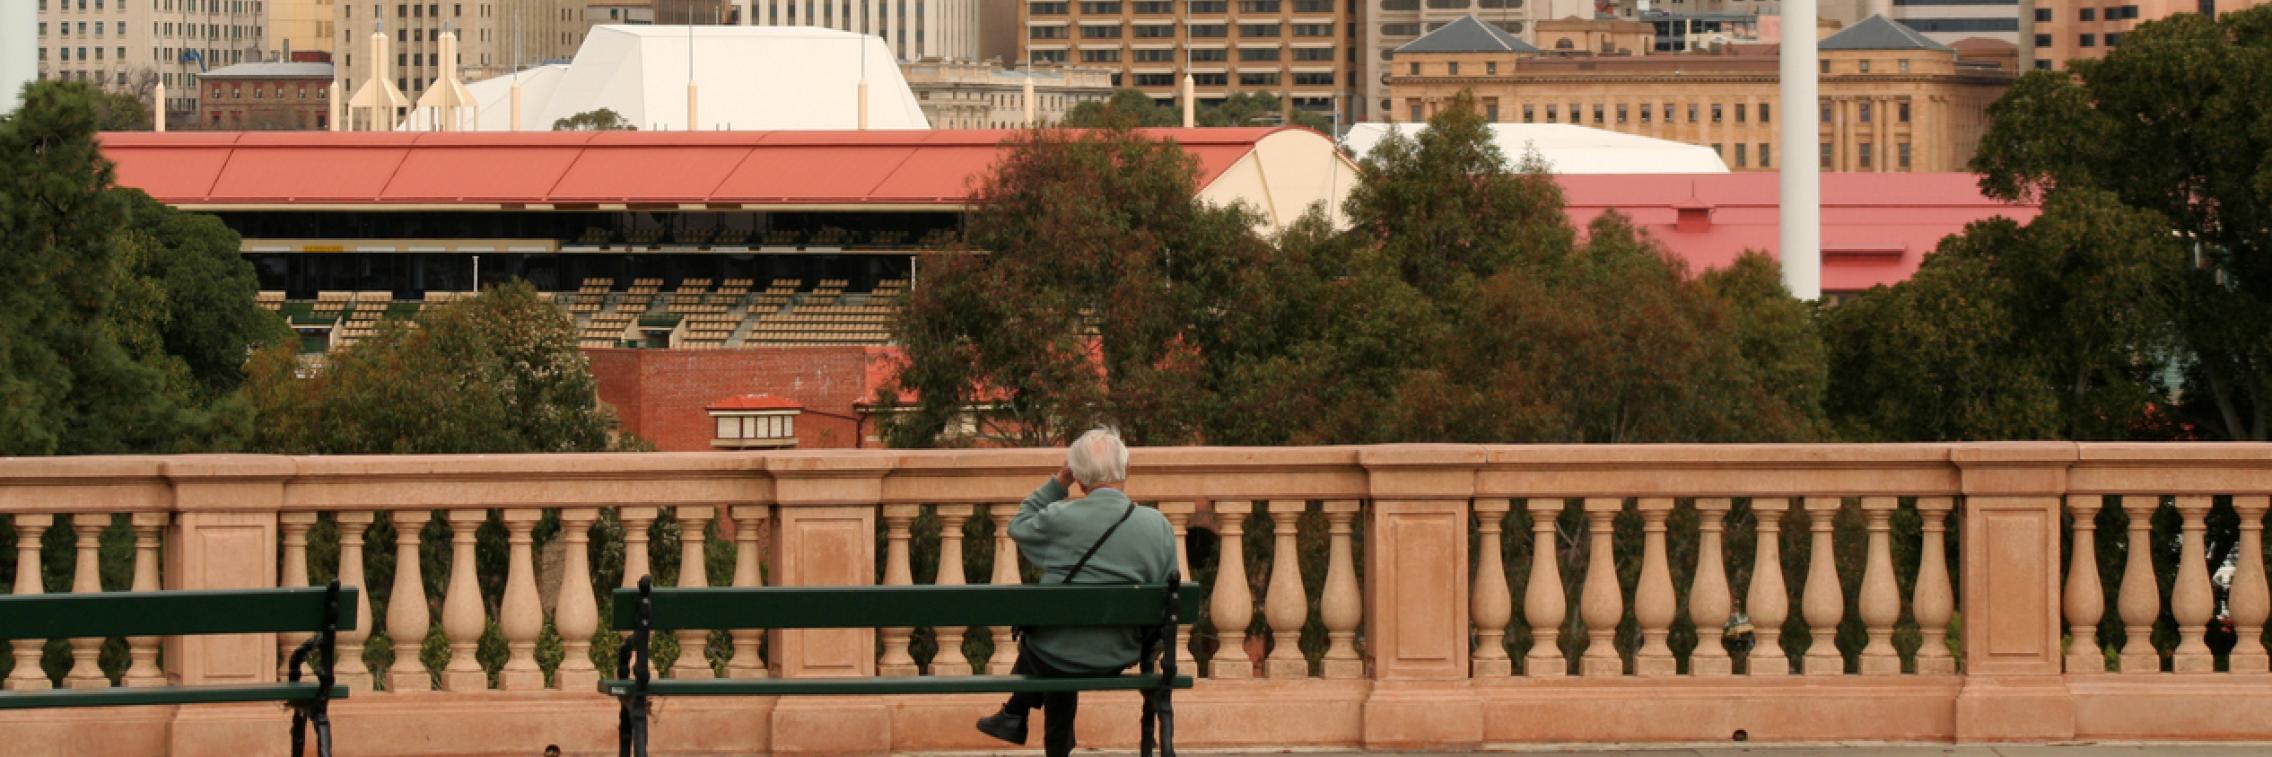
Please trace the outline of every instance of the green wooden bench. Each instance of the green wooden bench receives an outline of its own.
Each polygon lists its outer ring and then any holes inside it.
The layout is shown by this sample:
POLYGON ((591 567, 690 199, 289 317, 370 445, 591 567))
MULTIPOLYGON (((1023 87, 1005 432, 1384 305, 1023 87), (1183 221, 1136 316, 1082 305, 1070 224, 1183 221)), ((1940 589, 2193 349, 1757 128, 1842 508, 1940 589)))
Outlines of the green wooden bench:
POLYGON ((0 709, 264 702, 286 702, 294 711, 291 740, 295 757, 303 752, 307 723, 314 722, 319 756, 330 757, 329 700, 348 697, 347 687, 333 682, 334 642, 337 630, 353 630, 356 618, 341 616, 341 606, 354 607, 357 588, 343 588, 335 581, 327 586, 272 589, 90 593, 78 594, 0 595, 0 639, 18 640, 98 637, 211 635, 245 633, 312 632, 314 636, 291 653, 287 682, 258 684, 0 691, 0 709), (310 667, 314 682, 302 682, 302 665, 310 667))
POLYGON ((773 696, 997 693, 1131 690, 1143 692, 1141 751, 1149 757, 1156 740, 1162 757, 1174 757, 1172 690, 1192 687, 1192 678, 1176 671, 1177 623, 1197 616, 1200 604, 1199 588, 1172 574, 1165 585, 1098 584, 716 588, 656 588, 643 576, 636 589, 616 589, 611 616, 611 628, 632 634, 618 659, 616 677, 599 683, 600 692, 619 698, 619 754, 646 757, 648 698, 652 696, 773 696), (650 672, 649 643, 654 633, 690 629, 801 629, 805 628, 1135 626, 1151 628, 1135 674, 1050 678, 1017 675, 842 678, 694 679, 655 680, 650 672))

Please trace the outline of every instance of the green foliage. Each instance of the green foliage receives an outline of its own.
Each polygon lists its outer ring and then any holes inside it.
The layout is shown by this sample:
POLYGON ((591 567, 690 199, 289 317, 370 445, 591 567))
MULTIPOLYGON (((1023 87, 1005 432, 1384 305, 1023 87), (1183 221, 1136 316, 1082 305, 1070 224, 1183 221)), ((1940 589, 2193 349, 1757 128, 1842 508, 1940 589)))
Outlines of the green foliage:
POLYGON ((553 131, 601 131, 620 130, 637 131, 638 127, 610 108, 603 107, 558 119, 552 125, 553 131))
POLYGON ((1143 92, 1132 89, 1117 89, 1107 100, 1081 102, 1068 109, 1060 122, 1061 126, 1072 128, 1128 129, 1142 127, 1167 127, 1180 125, 1180 113, 1175 107, 1162 105, 1143 92))
MULTIPOLYGON (((1144 127, 1172 127, 1181 125, 1180 104, 1161 104, 1143 91, 1121 88, 1106 100, 1081 102, 1069 109, 1057 125, 1072 128, 1130 129, 1144 127)), ((1194 115, 1197 126, 1212 127, 1270 125, 1286 122, 1331 134, 1331 115, 1292 108, 1290 118, 1281 118, 1282 106, 1277 95, 1267 92, 1235 92, 1218 101, 1203 101, 1195 106, 1194 115)))
MULTIPOLYGON (((1990 108, 1991 126, 1974 161, 1985 191, 1999 198, 2057 197, 2067 193, 2108 193, 2120 205, 2146 212, 2192 261, 2164 259, 2162 304, 2179 349, 2167 360, 2179 368, 2180 388, 2169 408, 2185 434, 2236 440, 2272 440, 2272 162, 2261 158, 2272 153, 2272 100, 2262 94, 2272 90, 2272 8, 2260 7, 2210 18, 2188 13, 2142 24, 2101 60, 2077 63, 2071 73, 2032 72, 1990 108)), ((2074 375, 2054 374, 2050 391, 2073 393, 2074 375)), ((2059 425, 2076 426, 2073 402, 2062 399, 2059 425)), ((2099 408, 2130 400, 2119 390, 2099 408)), ((2092 333, 2093 326, 2077 323, 2079 333, 2092 333)))
POLYGON ((246 411, 226 396, 243 379, 241 358, 248 347, 282 336, 282 324, 253 304, 252 267, 237 256, 238 237, 210 217, 172 211, 137 191, 114 188, 111 165, 97 150, 94 133, 103 126, 105 94, 81 82, 40 82, 26 87, 24 107, 0 121, 0 161, 11 167, 0 179, 0 276, 11 283, 0 296, 0 397, 0 454, 80 454, 195 451, 230 448, 246 430, 246 411))

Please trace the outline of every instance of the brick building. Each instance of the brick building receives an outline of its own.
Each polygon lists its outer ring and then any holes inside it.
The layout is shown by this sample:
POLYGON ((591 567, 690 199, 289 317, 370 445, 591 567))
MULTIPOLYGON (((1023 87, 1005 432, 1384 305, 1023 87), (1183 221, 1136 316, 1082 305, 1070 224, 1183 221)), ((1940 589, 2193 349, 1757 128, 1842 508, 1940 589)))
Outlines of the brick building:
POLYGON ((195 128, 238 131, 300 130, 315 131, 329 129, 329 88, 333 83, 333 65, 326 62, 265 62, 233 65, 205 72, 197 86, 199 113, 195 128))
POLYGON ((2122 38, 2140 24, 2182 13, 2219 15, 2261 5, 2272 0, 2143 0, 2115 3, 2092 0, 2036 0, 2032 40, 2034 67, 2044 69, 2065 68, 2072 60, 2100 58, 2120 43, 2122 38))
POLYGON ((720 350, 586 349, 602 400, 614 407, 625 431, 635 433, 665 451, 717 449, 717 413, 748 403, 733 401, 751 393, 795 403, 794 446, 802 448, 850 448, 876 445, 874 421, 866 416, 863 408, 892 374, 898 359, 898 349, 881 345, 720 350))
POLYGON ((1284 108, 1329 113, 1340 99, 1346 115, 1362 116, 1345 95, 1356 91, 1361 63, 1354 47, 1356 11, 1352 4, 1327 0, 1194 0, 1180 3, 1163 0, 1047 1, 1021 3, 1023 36, 1020 55, 1035 64, 1071 65, 1111 69, 1117 86, 1139 90, 1163 103, 1178 98, 1181 77, 1188 72, 1194 79, 1195 98, 1201 102, 1219 101, 1236 92, 1260 92, 1278 95, 1284 108))

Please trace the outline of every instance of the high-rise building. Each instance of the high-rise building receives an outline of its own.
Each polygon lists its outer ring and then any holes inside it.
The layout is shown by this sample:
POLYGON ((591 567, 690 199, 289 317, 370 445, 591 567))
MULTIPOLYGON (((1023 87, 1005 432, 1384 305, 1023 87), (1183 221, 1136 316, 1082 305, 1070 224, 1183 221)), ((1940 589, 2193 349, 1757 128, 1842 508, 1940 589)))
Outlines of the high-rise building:
POLYGON ((1355 88, 1357 61, 1352 6, 1339 0, 1040 0, 1023 4, 1023 54, 1033 63, 1107 68, 1115 71, 1116 86, 1140 90, 1163 102, 1177 98, 1182 75, 1190 73, 1198 102, 1220 100, 1238 91, 1276 94, 1285 108, 1328 113, 1355 88))
POLYGON ((335 39, 333 29, 335 4, 354 0, 259 0, 257 4, 265 10, 264 56, 267 61, 288 61, 293 53, 316 52, 329 53, 334 51, 335 39))
POLYGON ((2119 45, 2123 37, 2140 24, 2182 13, 2227 13, 2264 4, 2272 0, 2128 0, 2119 4, 2103 4, 2094 0, 2035 0, 2033 38, 2034 67, 2049 69, 2063 68, 2072 60, 2100 58, 2119 45))
POLYGON ((446 62, 440 60, 440 37, 445 28, 457 34, 459 60, 453 61, 466 81, 478 80, 549 61, 571 58, 587 31, 585 0, 481 0, 449 2, 421 2, 336 0, 334 65, 346 87, 341 93, 353 92, 369 74, 370 36, 380 30, 391 38, 392 72, 398 89, 414 100, 436 80, 446 62))
POLYGON ((1779 56, 1767 45, 1739 45, 1719 54, 1557 54, 1541 51, 1483 22, 1467 18, 1397 50, 1388 79, 1396 107, 1386 115, 1398 122, 1424 121, 1462 92, 1471 92, 1488 120, 1511 123, 1573 124, 1708 146, 1734 171, 1771 170, 1787 159, 1815 159, 1824 170, 1872 172, 1942 172, 1963 170, 1987 126, 1986 108, 2009 87, 2014 77, 2009 47, 1994 44, 1986 59, 1966 57, 1965 48, 1951 48, 1877 15, 1819 42, 1819 144, 1784 147, 1776 119, 1789 117, 1779 94, 1779 56))
POLYGON ((906 62, 937 59, 950 60, 976 60, 981 50, 981 0, 730 0, 735 9, 731 12, 745 24, 759 26, 815 26, 880 36, 899 61, 906 62))
POLYGON ((190 111, 196 106, 196 77, 206 69, 263 59, 266 12, 260 0, 5 0, 9 3, 28 2, 37 3, 38 76, 49 79, 71 79, 98 83, 107 88, 143 93, 160 82, 167 87, 169 111, 190 111))
POLYGON ((1897 3, 1875 0, 1879 4, 1874 10, 1917 31, 1941 44, 1954 44, 1967 38, 1985 38, 2016 44, 2019 40, 2021 6, 2017 0, 1903 0, 1897 3))

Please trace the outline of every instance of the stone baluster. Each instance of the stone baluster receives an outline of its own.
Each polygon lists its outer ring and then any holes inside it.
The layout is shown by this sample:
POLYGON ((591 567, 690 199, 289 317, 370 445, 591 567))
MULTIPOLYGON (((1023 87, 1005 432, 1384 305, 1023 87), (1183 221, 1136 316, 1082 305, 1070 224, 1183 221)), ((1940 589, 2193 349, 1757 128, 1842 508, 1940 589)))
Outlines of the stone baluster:
MULTIPOLYGON (((740 505, 731 507, 729 514, 735 521, 736 560, 732 586, 752 588, 762 586, 764 582, 760 568, 759 537, 767 523, 770 509, 768 505, 740 505)), ((765 632, 761 629, 736 629, 729 632, 735 649, 726 673, 729 678, 764 678, 769 676, 768 668, 760 653, 760 642, 765 632)))
MULTIPOLYGON (((678 506, 674 511, 680 530, 680 558, 677 586, 683 588, 699 588, 708 586, 706 553, 707 527, 715 512, 715 508, 706 506, 678 506)), ((674 679, 715 678, 715 672, 710 666, 706 652, 710 629, 681 629, 675 633, 679 651, 670 672, 674 679)))
POLYGON ((1210 614, 1220 644, 1211 659, 1209 677, 1219 679, 1247 679, 1253 677, 1253 666, 1246 649, 1247 629, 1252 619, 1253 603, 1244 564, 1243 541, 1243 519, 1217 507, 1217 523, 1220 536, 1219 563, 1210 598, 1210 614))
POLYGON ((591 640, 600 628, 598 610, 589 561, 589 533, 600 514, 598 508, 563 508, 560 512, 561 536, 563 543, 562 577, 554 611, 555 630, 561 638, 563 657, 555 673, 557 687, 562 691, 592 691, 601 675, 590 658, 591 640))
POLYGON ((625 538, 624 566, 621 578, 621 588, 637 589, 639 578, 652 575, 653 566, 650 554, 651 526, 660 513, 657 507, 621 507, 617 510, 625 538))
POLYGON ((1503 498, 1479 498, 1472 505, 1477 521, 1479 549, 1470 597, 1470 613, 1476 629, 1476 646, 1471 661, 1471 676, 1477 678, 1504 677, 1512 674, 1513 664, 1505 649, 1504 636, 1512 615, 1512 600, 1506 578, 1501 544, 1502 522, 1511 506, 1510 500, 1503 498))
POLYGON ((1896 675, 1901 673, 1901 659, 1892 642, 1895 624, 1900 618, 1901 600, 1892 562, 1890 539, 1890 517, 1899 504, 1897 498, 1889 496, 1869 496, 1862 499, 1862 508, 1867 524, 1867 540, 1865 565, 1857 607, 1858 615, 1865 625, 1868 641, 1860 655, 1860 672, 1865 675, 1896 675))
MULTIPOLYGON (((19 596, 45 594, 40 570, 22 567, 40 565, 41 536, 53 525, 54 516, 50 514, 17 514, 11 519, 16 536, 17 570, 12 592, 19 596)), ((5 686, 11 690, 42 690, 52 688, 52 684, 39 666, 45 642, 37 639, 10 639, 13 664, 5 686)))
MULTIPOLYGON (((910 526, 919 514, 920 506, 911 504, 883 505, 883 517, 887 530, 887 546, 883 585, 904 586, 912 584, 909 550, 910 526)), ((882 653, 877 669, 877 675, 889 677, 918 675, 919 670, 909 651, 912 629, 903 627, 881 629, 882 653)))
POLYGON ((476 561, 477 530, 487 521, 487 511, 482 509, 461 508, 445 511, 451 530, 452 561, 443 604, 443 629, 450 651, 450 658, 443 671, 442 690, 457 692, 485 690, 488 686, 487 674, 477 658, 478 643, 486 627, 485 603, 480 595, 476 561))
POLYGON ((371 692, 376 684, 377 676, 364 660, 365 645, 378 621, 371 611, 371 591, 366 576, 365 558, 366 532, 376 518, 373 511, 345 511, 335 513, 334 520, 339 532, 339 562, 335 574, 341 586, 357 588, 356 601, 352 610, 355 629, 338 631, 335 644, 335 678, 353 691, 371 692))
POLYGON ((1272 635, 1272 645, 1264 660, 1265 673, 1269 678, 1296 679, 1308 677, 1308 664, 1299 644, 1302 627, 1308 618, 1308 600, 1300 572, 1297 539, 1300 519, 1308 504, 1300 500, 1271 500, 1267 506, 1273 521, 1273 545, 1272 572, 1264 602, 1265 618, 1272 635))
POLYGON ((1841 497, 1805 497, 1802 505, 1809 516, 1811 543, 1808 569, 1802 599, 1802 615, 1808 625, 1811 642, 1804 656, 1804 674, 1811 676, 1832 676, 1844 674, 1844 659, 1836 645, 1837 630, 1844 614, 1844 600, 1836 569, 1833 534, 1835 517, 1842 505, 1841 497))
POLYGON ((1944 544, 1947 518, 1954 505, 1954 497, 1919 497, 1916 504, 1921 518, 1920 566, 1915 580, 1912 613, 1918 625, 1921 639, 1916 658, 1916 673, 1926 675, 1951 675, 1957 672, 1957 661, 1947 648, 1947 635, 1954 612, 1954 601, 1944 544))
MULTIPOLYGON (((939 559, 934 584, 944 586, 966 585, 963 527, 975 510, 972 504, 935 505, 934 511, 941 527, 939 559)), ((972 674, 972 665, 963 650, 966 628, 962 626, 934 627, 937 650, 931 661, 930 674, 937 676, 966 676, 972 674)))
POLYGON ((2176 506, 2182 518, 2181 551, 2170 601, 2172 614, 2180 639, 2172 658, 2172 672, 2185 673, 2214 672, 2214 655, 2205 642, 2206 629, 2212 619, 2214 600, 2206 563, 2205 540, 2205 519, 2214 501, 2208 495, 2187 495, 2176 497, 2176 506))
POLYGON ((2067 498, 2067 508, 2073 519, 2070 547, 2071 557, 2063 600, 2065 617, 2072 639, 2065 656, 2065 671, 2070 674, 2091 674, 2105 672, 2105 662, 2096 632, 2104 611, 2103 589, 2098 570, 2095 540, 2095 516, 2104 504, 2099 495, 2074 495, 2067 498))
POLYGON ((1362 595, 1355 577, 1351 538, 1354 519, 1360 511, 1361 503, 1354 500, 1335 500, 1322 503, 1329 530, 1328 568, 1320 606, 1321 620, 1327 632, 1328 645, 1322 664, 1323 677, 1330 679, 1354 679, 1364 677, 1364 664, 1355 647, 1356 632, 1362 621, 1362 595))
MULTIPOLYGON (((282 512, 278 516, 283 552, 278 585, 288 589, 309 586, 307 559, 308 534, 319 518, 316 512, 282 512)), ((308 632, 285 632, 276 634, 279 654, 277 660, 280 680, 286 680, 292 652, 302 643, 313 636, 308 632)))
POLYGON ((1641 645, 1635 656, 1635 673, 1642 676, 1672 676, 1678 673, 1678 663, 1668 643, 1670 628, 1675 616, 1676 604, 1666 549, 1666 522, 1676 503, 1671 498, 1653 497, 1638 499, 1638 510, 1643 519, 1644 537, 1643 563, 1634 597, 1636 621, 1640 631, 1641 645))
POLYGON ((2232 503, 2239 520, 2239 549, 2235 576, 2231 584, 2227 607, 2235 624, 2236 642, 2229 659, 2229 670, 2236 673, 2265 673, 2272 664, 2272 660, 2261 640, 2268 616, 2272 616, 2272 592, 2268 592, 2266 570, 2263 558, 2262 535, 2264 519, 2268 510, 2272 510, 2272 498, 2265 495, 2240 495, 2233 498, 2232 503))
POLYGON ((1695 502, 1699 525, 1699 549, 1697 563, 1689 594, 1689 617, 1696 629, 1698 642, 1690 657, 1690 674, 1701 677, 1723 677, 1732 674, 1732 660, 1724 643, 1724 633, 1732 608, 1732 597, 1726 575, 1723 553, 1724 517, 1732 507, 1732 499, 1722 498, 1699 498, 1695 502))
MULTIPOLYGON (((168 514, 163 512, 139 512, 131 515, 131 523, 135 536, 136 552, 131 592, 155 592, 161 588, 158 571, 160 531, 168 521, 168 514)), ((125 686, 147 687, 165 685, 165 674, 158 666, 159 637, 151 636, 128 637, 130 662, 122 681, 125 686)))
MULTIPOLYGON (((995 543, 991 583, 995 585, 1013 585, 1023 583, 1016 545, 1009 535, 1008 527, 1019 506, 1014 504, 993 504, 988 507, 988 517, 993 522, 995 543)), ((988 675, 1008 675, 1013 666, 1017 653, 1010 626, 991 627, 993 650, 987 664, 988 675)))
POLYGON ((1585 499, 1584 511, 1588 519, 1589 543, 1589 562, 1581 597, 1580 616, 1585 623, 1588 643, 1580 661, 1580 674, 1587 677, 1615 677, 1623 674, 1622 658, 1615 646, 1615 632, 1623 612, 1623 599, 1615 570, 1613 554, 1613 520, 1622 511, 1623 499, 1611 497, 1585 499))
MULTIPOLYGON (((71 526, 76 538, 75 549, 75 570, 72 590, 74 594, 101 593, 99 554, 99 537, 111 518, 108 514, 76 513, 71 516, 71 526)), ((76 689, 107 688, 110 683, 99 667, 99 654, 105 638, 70 638, 69 643, 73 660, 64 682, 67 688, 76 689)))
POLYGON ((542 510, 531 508, 504 509, 502 516, 508 535, 508 557, 507 578, 499 610, 500 631, 507 644, 508 657, 499 673, 498 688, 506 690, 536 690, 545 688, 544 674, 533 655, 543 626, 543 610, 537 587, 533 555, 533 530, 544 515, 542 510))
POLYGON ((2119 656, 2121 673, 2156 673, 2160 671, 2160 656, 2151 643, 2152 627, 2160 611, 2160 600, 2150 554, 2151 519, 2159 506, 2159 497, 2152 495, 2124 495, 2119 502, 2129 519, 2126 568, 2118 599, 2118 609, 2125 626, 2125 640, 2119 656))
POLYGON ((1556 521, 1567 505, 1560 499, 1533 498, 1526 501, 1533 537, 1532 562, 1527 581, 1524 602, 1525 619, 1531 630, 1533 642, 1525 657, 1525 675, 1534 678, 1559 678, 1567 675, 1568 663, 1559 645, 1560 629, 1567 616, 1567 600, 1560 574, 1557 552, 1556 521))
MULTIPOLYGON (((1190 501, 1159 502, 1158 508, 1169 521, 1175 538, 1178 572, 1184 582, 1195 582, 1195 574, 1191 571, 1186 548, 1189 522, 1195 510, 1195 503, 1190 501)), ((1180 618, 1175 653, 1179 671, 1185 674, 1196 676, 1199 668, 1191 651, 1192 643, 1191 627, 1196 618, 1180 618)))
POLYGON ((1756 547, 1752 580, 1747 591, 1746 607, 1753 629, 1755 642, 1747 659, 1747 675, 1757 677, 1777 677, 1790 675, 1792 671, 1788 653, 1781 640, 1781 630, 1788 617, 1788 595, 1780 557, 1780 523, 1790 504, 1786 498, 1753 498, 1750 505, 1756 521, 1755 541, 1756 547))
POLYGON ((421 650, 430 625, 430 613, 423 583, 420 553, 421 532, 426 521, 411 516, 425 511, 397 511, 389 514, 396 531, 396 558, 387 617, 387 631, 393 651, 393 660, 388 677, 388 690, 392 692, 424 691, 433 689, 431 676, 421 662, 421 650))

